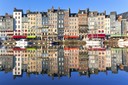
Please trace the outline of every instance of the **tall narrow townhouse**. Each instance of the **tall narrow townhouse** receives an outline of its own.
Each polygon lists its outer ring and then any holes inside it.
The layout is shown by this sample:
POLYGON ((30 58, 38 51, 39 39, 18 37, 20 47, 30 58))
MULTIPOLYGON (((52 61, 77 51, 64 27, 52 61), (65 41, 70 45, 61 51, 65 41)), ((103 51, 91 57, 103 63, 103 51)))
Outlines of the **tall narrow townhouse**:
POLYGON ((42 12, 37 12, 36 17, 36 26, 37 30, 36 28, 37 32, 37 35, 36 35, 38 39, 42 39, 41 33, 42 31, 42 12))
POLYGON ((41 60, 42 52, 42 48, 37 49, 33 48, 34 49, 27 49, 28 53, 28 61, 27 72, 31 73, 32 72, 37 73, 41 73, 42 71, 42 58, 41 60))
POLYGON ((99 34, 105 34, 105 23, 104 23, 106 12, 102 13, 98 13, 97 20, 97 22, 96 26, 98 30, 97 29, 98 33, 99 34))
POLYGON ((111 48, 107 48, 109 49, 106 49, 106 66, 107 68, 111 68, 111 48))
POLYGON ((99 50, 98 53, 98 62, 99 64, 98 69, 101 71, 106 71, 106 49, 101 49, 103 50, 99 50))
POLYGON ((93 36, 98 33, 97 30, 98 30, 96 25, 97 21, 97 16, 98 12, 97 11, 91 12, 93 11, 89 12, 88 23, 88 36, 85 38, 90 39, 96 38, 93 36))
POLYGON ((65 74, 64 71, 64 60, 65 62, 64 55, 64 50, 63 46, 59 46, 61 47, 58 47, 57 52, 58 50, 58 71, 59 75, 64 75, 65 74))
POLYGON ((78 21, 78 15, 75 13, 70 13, 69 20, 69 26, 67 30, 66 28, 67 32, 64 33, 66 33, 64 37, 66 39, 79 39, 79 34, 78 21))
POLYGON ((105 33, 107 37, 110 37, 110 17, 111 16, 107 15, 106 14, 104 23, 105 25, 105 33))
POLYGON ((79 68, 79 48, 77 47, 66 47, 65 45, 64 50, 64 54, 65 58, 69 58, 65 60, 67 60, 68 61, 64 61, 68 63, 64 63, 68 66, 66 67, 65 65, 67 72, 69 69, 73 69, 78 70, 79 68))
POLYGON ((15 60, 15 64, 13 70, 13 75, 20 75, 18 76, 22 75, 22 51, 15 50, 17 51, 14 51, 15 60))
POLYGON ((80 75, 83 75, 87 73, 88 71, 88 52, 85 51, 85 49, 81 49, 83 50, 79 49, 79 71, 80 75))
POLYGON ((85 9, 87 10, 79 10, 78 13, 78 19, 79 33, 79 37, 81 40, 85 38, 86 38, 87 33, 88 29, 88 17, 89 9, 85 9))
POLYGON ((115 12, 111 12, 110 15, 110 28, 111 36, 114 35, 114 31, 116 30, 115 25, 115 24, 117 17, 117 13, 115 12))
POLYGON ((122 16, 121 29, 122 27, 122 35, 126 37, 127 35, 128 37, 128 22, 126 18, 125 20, 122 16))
POLYGON ((58 74, 58 54, 57 47, 55 46, 50 46, 49 45, 48 50, 49 64, 49 70, 48 74, 51 76, 55 74, 59 75, 58 74))
POLYGON ((26 36, 28 35, 28 19, 27 14, 23 14, 22 21, 22 23, 23 35, 26 36))
POLYGON ((42 40, 46 42, 47 42, 48 38, 48 27, 49 29, 48 22, 48 17, 47 12, 43 12, 42 15, 42 40))
POLYGON ((13 18, 11 14, 10 16, 7 12, 5 15, 6 16, 0 16, 0 37, 1 39, 4 38, 2 39, 8 38, 6 39, 11 39, 13 35, 13 18))
POLYGON ((19 36, 19 35, 23 35, 22 21, 23 10, 22 9, 18 9, 14 8, 13 14, 14 22, 14 35, 19 36))
POLYGON ((41 38, 42 24, 42 13, 40 12, 32 12, 29 10, 27 11, 28 23, 28 31, 29 35, 28 33, 29 36, 27 37, 31 38, 34 37, 32 38, 38 37, 36 38, 41 38))
POLYGON ((88 66, 89 70, 91 73, 95 73, 95 70, 98 70, 99 64, 98 50, 90 50, 89 48, 88 53, 88 66))
POLYGON ((66 10, 58 8, 58 28, 57 26, 58 30, 58 38, 59 40, 63 40, 64 34, 64 18, 65 14, 64 14, 66 10))
POLYGON ((116 73, 118 69, 117 65, 118 66, 122 64, 122 58, 123 60, 122 55, 123 51, 122 48, 111 48, 111 68, 112 72, 116 73))
POLYGON ((57 28, 58 24, 57 26, 58 22, 57 24, 58 20, 58 10, 56 8, 55 10, 53 6, 51 9, 48 9, 48 20, 49 24, 48 37, 49 41, 53 41, 57 40, 58 32, 57 28))
POLYGON ((111 37, 120 37, 121 35, 121 20, 120 22, 117 18, 117 13, 115 12, 111 12, 110 15, 110 25, 111 37))
POLYGON ((70 11, 70 7, 68 10, 64 12, 65 16, 64 17, 64 40, 69 38, 66 36, 69 35, 69 28, 70 30, 69 25, 69 19, 70 11))

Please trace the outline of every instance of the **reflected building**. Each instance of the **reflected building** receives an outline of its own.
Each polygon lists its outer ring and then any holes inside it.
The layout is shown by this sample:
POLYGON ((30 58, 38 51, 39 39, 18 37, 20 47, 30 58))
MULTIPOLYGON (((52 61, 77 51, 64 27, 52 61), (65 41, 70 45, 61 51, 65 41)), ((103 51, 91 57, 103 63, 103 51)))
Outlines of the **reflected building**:
POLYGON ((0 70, 4 70, 6 72, 12 71, 12 70, 14 66, 14 56, 0 56, 0 70))
POLYGON ((58 56, 57 47, 55 46, 50 46, 49 45, 48 50, 49 64, 49 70, 48 75, 53 76, 57 74, 58 74, 58 56))
POLYGON ((19 47, 9 48, 4 48, 0 49, 1 52, 0 57, 0 70, 3 71, 7 72, 12 71, 14 76, 14 77, 21 76, 22 76, 23 72, 26 72, 29 77, 32 74, 37 74, 35 75, 42 74, 47 74, 53 78, 56 77, 60 78, 63 76, 68 76, 70 79, 71 75, 71 72, 79 72, 80 77, 81 76, 84 75, 90 77, 91 74, 97 74, 102 71, 106 73, 109 69, 110 70, 114 73, 118 73, 118 69, 128 71, 128 68, 127 49, 119 48, 102 48, 104 47, 96 48, 86 48, 83 46, 59 46, 54 46, 46 45, 48 46, 43 45, 45 46, 34 47, 18 48, 19 47))
POLYGON ((64 51, 63 46, 59 46, 61 47, 58 47, 58 74, 63 75, 64 75, 64 60, 65 62, 64 57, 64 51))
POLYGON ((22 75, 22 51, 14 51, 15 61, 13 71, 13 75, 22 75))

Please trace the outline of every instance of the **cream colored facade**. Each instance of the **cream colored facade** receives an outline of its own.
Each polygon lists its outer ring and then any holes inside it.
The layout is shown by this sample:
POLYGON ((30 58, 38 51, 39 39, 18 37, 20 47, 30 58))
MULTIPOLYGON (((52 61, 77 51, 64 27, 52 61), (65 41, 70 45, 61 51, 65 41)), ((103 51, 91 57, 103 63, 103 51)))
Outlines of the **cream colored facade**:
POLYGON ((56 50, 53 46, 53 48, 48 49, 48 52, 49 62, 50 60, 49 65, 49 74, 59 73, 58 72, 58 59, 57 48, 56 50))
POLYGON ((108 17, 106 17, 104 23, 105 21, 105 33, 106 35, 110 35, 110 18, 108 17))
POLYGON ((104 50, 102 51, 98 51, 98 60, 99 64, 97 65, 99 65, 98 69, 101 71, 105 71, 106 69, 106 51, 104 50))
POLYGON ((96 25, 98 35, 99 34, 105 34, 105 21, 104 23, 105 19, 105 14, 103 13, 99 13, 97 17, 97 21, 96 19, 97 24, 96 25))
POLYGON ((58 18, 58 14, 56 10, 55 8, 54 10, 53 6, 51 10, 50 8, 48 11, 48 19, 49 17, 48 21, 49 25, 48 31, 49 39, 52 40, 56 40, 57 38, 57 31, 58 33, 57 29, 57 25, 58 21, 57 23, 58 18))
POLYGON ((28 33, 28 27, 29 29, 28 24, 28 20, 27 15, 23 15, 22 19, 22 23, 23 35, 27 35, 28 33))
POLYGON ((28 20, 28 34, 31 35, 35 35, 39 37, 41 37, 41 33, 42 29, 41 31, 42 25, 42 13, 38 12, 30 12, 30 10, 27 14, 28 20))
POLYGON ((71 15, 69 18, 69 24, 68 22, 69 27, 66 29, 65 27, 66 31, 65 29, 65 35, 70 36, 79 36, 79 32, 78 23, 78 16, 76 15, 71 15))

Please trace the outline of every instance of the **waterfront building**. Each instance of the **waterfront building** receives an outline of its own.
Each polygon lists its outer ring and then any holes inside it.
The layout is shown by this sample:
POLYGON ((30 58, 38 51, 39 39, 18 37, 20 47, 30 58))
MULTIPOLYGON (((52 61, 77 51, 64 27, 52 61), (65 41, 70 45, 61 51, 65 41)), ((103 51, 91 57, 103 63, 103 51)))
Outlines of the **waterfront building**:
POLYGON ((78 22, 78 15, 75 13, 70 13, 69 20, 69 26, 67 30, 66 28, 67 33, 66 31, 64 38, 65 36, 65 39, 79 39, 79 35, 78 22))
POLYGON ((64 57, 64 50, 63 46, 59 46, 61 47, 58 47, 58 71, 59 75, 64 75, 64 60, 65 62, 64 57))
POLYGON ((15 60, 14 63, 15 61, 13 71, 13 75, 20 75, 18 76, 22 75, 22 51, 14 51, 15 60))
POLYGON ((7 72, 12 71, 12 70, 14 66, 14 56, 0 56, 0 67, 2 67, 2 69, 3 69, 7 72))
POLYGON ((42 15, 42 40, 46 42, 47 42, 48 38, 48 32, 49 28, 48 21, 48 16, 46 12, 43 12, 42 15))
POLYGON ((117 13, 115 12, 110 12, 110 15, 106 15, 106 11, 99 13, 101 12, 95 11, 91 11, 87 8, 86 10, 81 10, 79 9, 78 13, 72 13, 70 12, 70 8, 67 10, 59 8, 55 10, 53 6, 50 10, 49 8, 47 12, 43 12, 35 11, 33 12, 29 10, 27 10, 26 14, 24 14, 22 9, 20 9, 14 8, 13 12, 13 16, 6 13, 5 16, 0 16, 0 38, 4 40, 14 38, 14 39, 25 38, 29 38, 33 39, 33 38, 41 40, 49 41, 49 43, 50 43, 57 40, 63 40, 67 39, 68 40, 72 40, 70 39, 76 40, 81 39, 79 40, 91 39, 97 39, 99 40, 112 37, 127 37, 128 32, 127 34, 128 29, 127 28, 128 23, 126 13, 117 15, 117 13))
POLYGON ((23 11, 22 9, 18 9, 14 8, 13 12, 14 24, 14 35, 23 35, 22 21, 23 11))
POLYGON ((22 23, 23 35, 26 36, 28 35, 28 30, 29 32, 28 27, 28 19, 27 14, 23 14, 22 21, 22 23))
POLYGON ((89 9, 85 9, 87 10, 79 10, 78 13, 78 19, 79 33, 79 37, 81 40, 85 38, 86 38, 86 37, 88 30, 88 19, 89 9))
POLYGON ((64 34, 64 18, 65 14, 64 13, 66 12, 63 12, 67 10, 62 9, 61 10, 59 6, 58 11, 58 23, 57 21, 58 25, 57 27, 58 29, 58 38, 59 40, 63 40, 64 34))
POLYGON ((98 13, 97 20, 97 25, 96 26, 98 30, 97 29, 99 35, 100 34, 105 34, 105 19, 106 11, 102 13, 98 13))
MULTIPOLYGON (((121 37, 122 35, 121 24, 121 20, 118 20, 117 13, 115 12, 111 12, 110 15, 110 27, 111 37, 121 37)), ((120 16, 119 15, 119 17, 120 17, 120 16)))
POLYGON ((66 12, 65 10, 64 23, 64 40, 69 38, 67 37, 66 37, 69 33, 69 28, 70 30, 69 25, 69 19, 70 11, 70 7, 66 12))
MULTIPOLYGON (((68 63, 68 68, 71 69, 78 70, 79 68, 79 48, 77 47, 64 47, 64 56, 69 58, 68 59, 67 61, 68 63)), ((67 70, 68 72, 68 69, 67 70)))
POLYGON ((0 38, 2 39, 3 37, 4 41, 6 39, 10 39, 13 35, 13 23, 14 19, 13 21, 13 16, 8 14, 7 12, 5 15, 6 16, 0 16, 0 38))
POLYGON ((110 37, 110 17, 111 16, 107 15, 106 14, 104 23, 105 25, 105 31, 106 37, 110 37))
POLYGON ((122 17, 121 27, 122 29, 122 34, 125 38, 126 37, 128 36, 128 23, 127 19, 123 19, 122 17))
POLYGON ((48 26, 49 24, 48 33, 48 39, 49 41, 53 41, 57 40, 58 36, 58 29, 57 28, 58 24, 57 26, 58 22, 57 24, 58 20, 58 10, 56 8, 55 10, 53 6, 51 9, 48 9, 48 24, 49 22, 48 26))
POLYGON ((48 51, 49 65, 49 70, 48 74, 51 75, 59 73, 58 72, 58 56, 57 47, 55 46, 50 46, 48 47, 48 51))

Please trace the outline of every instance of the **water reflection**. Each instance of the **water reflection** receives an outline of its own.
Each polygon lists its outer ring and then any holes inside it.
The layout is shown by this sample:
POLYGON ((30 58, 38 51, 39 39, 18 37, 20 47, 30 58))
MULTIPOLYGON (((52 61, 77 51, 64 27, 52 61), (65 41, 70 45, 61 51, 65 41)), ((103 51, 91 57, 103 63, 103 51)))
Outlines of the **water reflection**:
POLYGON ((96 47, 76 46, 50 46, 46 45, 48 46, 30 47, 23 48, 13 47, 1 47, 0 52, 0 71, 11 72, 13 73, 14 78, 21 76, 22 78, 23 73, 26 72, 28 77, 32 75, 30 74, 46 74, 54 79, 54 77, 58 77, 59 78, 65 76, 71 77, 71 72, 77 71, 78 73, 79 71, 79 75, 84 75, 90 77, 91 74, 97 74, 102 71, 103 73, 104 71, 107 75, 107 71, 112 71, 112 73, 118 73, 119 68, 121 70, 128 71, 128 48, 114 48, 102 46, 103 47, 96 47))

